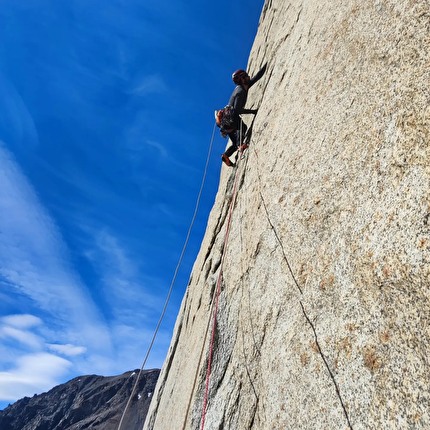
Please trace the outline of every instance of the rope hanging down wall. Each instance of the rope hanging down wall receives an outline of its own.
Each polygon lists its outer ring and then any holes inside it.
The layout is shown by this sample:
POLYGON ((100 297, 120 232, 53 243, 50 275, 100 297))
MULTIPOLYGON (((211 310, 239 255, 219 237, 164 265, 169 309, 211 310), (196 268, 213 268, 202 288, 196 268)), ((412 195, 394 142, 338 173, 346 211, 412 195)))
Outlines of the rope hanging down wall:
MULTIPOLYGON (((214 348, 216 328, 217 328, 217 319, 219 299, 222 281, 223 265, 226 253, 228 242, 232 218, 233 210, 235 205, 237 194, 237 189, 239 174, 239 168, 242 151, 243 150, 239 149, 239 162, 238 160, 234 180, 232 196, 229 207, 228 212, 227 224, 224 238, 223 247, 219 271, 217 279, 215 294, 215 303, 213 311, 211 336, 210 340, 206 378, 205 389, 203 403, 200 429, 204 430, 209 392, 210 379, 212 367, 212 363, 214 348)), ((241 132, 239 142, 242 142, 242 127, 240 127, 241 132)))
POLYGON ((216 126, 216 123, 214 125, 208 151, 204 170, 200 187, 196 202, 194 211, 186 237, 178 262, 176 266, 172 280, 167 294, 163 308, 155 329, 150 343, 146 353, 142 364, 125 407, 118 425, 117 430, 121 430, 124 419, 134 394, 135 394, 140 377, 153 346, 161 324, 164 318, 170 299, 180 266, 181 266, 183 258, 187 248, 191 233, 193 227, 196 219, 204 186, 206 179, 208 168, 212 150, 216 126))
MULTIPOLYGON (((217 321, 218 303, 221 287, 223 262, 227 247, 233 210, 236 200, 239 168, 237 169, 234 182, 232 199, 230 203, 227 227, 224 242, 224 246, 222 255, 215 296, 215 306, 213 311, 211 339, 210 344, 208 362, 206 376, 206 382, 203 405, 200 430, 204 430, 207 408, 207 404, 209 396, 209 390, 211 370, 215 337, 217 321)), ((353 430, 351 422, 337 382, 324 354, 321 349, 315 327, 308 315, 301 299, 299 301, 303 314, 313 333, 318 350, 334 386, 339 401, 349 428, 353 430)), ((260 197, 270 226, 281 248, 283 256, 293 281, 299 292, 301 297, 303 294, 303 290, 296 278, 286 254, 283 244, 273 223, 271 220, 268 208, 260 188, 260 197)), ((256 158, 257 174, 261 188, 261 180, 259 170, 259 161, 257 152, 253 146, 256 158)))
MULTIPOLYGON (((186 427, 193 396, 195 389, 202 360, 205 346, 209 331, 210 324, 213 319, 211 316, 215 314, 213 312, 214 304, 214 300, 212 300, 208 314, 209 314, 208 321, 206 325, 206 330, 204 335, 201 349, 192 387, 187 405, 187 408, 185 413, 181 430, 186 430, 186 427)), ((244 139, 244 143, 249 143, 250 137, 252 133, 252 128, 255 118, 255 116, 250 127, 247 132, 244 139)), ((238 174, 237 176, 238 169, 236 172, 233 189, 236 190, 237 186, 238 174)), ((208 389, 207 389, 205 405, 202 409, 206 415, 207 403, 208 389)), ((243 149, 238 152, 239 157, 243 154, 243 149)), ((233 206, 229 205, 228 213, 231 214, 230 210, 233 206)), ((219 276, 221 276, 223 272, 219 271, 219 276)), ((217 286, 222 285, 217 282, 217 286)), ((240 129, 242 134, 242 126, 240 129)), ((243 138, 240 136, 240 140, 243 138)), ((208 388, 209 386, 209 380, 208 382, 208 388)), ((221 283, 221 278, 219 280, 221 283)), ((216 287, 216 292, 218 289, 216 287)), ((233 194, 236 195, 236 192, 233 194)), ((225 238, 224 243, 225 245, 225 238)))

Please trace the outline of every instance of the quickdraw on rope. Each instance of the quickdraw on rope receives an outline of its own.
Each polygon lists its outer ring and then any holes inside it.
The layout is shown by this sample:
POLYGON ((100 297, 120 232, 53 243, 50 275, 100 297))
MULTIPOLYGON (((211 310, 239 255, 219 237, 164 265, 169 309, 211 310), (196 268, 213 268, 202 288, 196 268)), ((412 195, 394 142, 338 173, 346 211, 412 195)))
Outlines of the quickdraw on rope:
POLYGON ((196 201, 194 212, 180 256, 169 288, 161 314, 153 334, 151 341, 140 369, 135 381, 132 391, 129 397, 118 425, 117 430, 121 430, 122 424, 132 398, 135 393, 140 377, 151 351, 168 306, 173 289, 177 276, 180 267, 187 247, 193 226, 197 215, 202 193, 204 186, 207 174, 209 162, 212 150, 216 126, 215 124, 214 126, 208 152, 199 192, 196 201))
MULTIPOLYGON (((237 194, 237 187, 239 174, 239 169, 237 168, 234 181, 232 198, 229 207, 227 224, 224 239, 224 244, 217 281, 215 295, 215 305, 213 311, 213 315, 211 336, 208 355, 208 361, 206 375, 206 380, 201 419, 201 423, 200 430, 204 430, 208 399, 209 395, 210 376, 211 376, 213 354, 214 350, 215 336, 217 325, 217 319, 219 299, 221 289, 222 279, 223 265, 226 253, 232 218, 232 215, 236 200, 237 194)), ((240 128, 239 151, 242 152, 240 148, 242 144, 242 121, 241 119, 240 128)))

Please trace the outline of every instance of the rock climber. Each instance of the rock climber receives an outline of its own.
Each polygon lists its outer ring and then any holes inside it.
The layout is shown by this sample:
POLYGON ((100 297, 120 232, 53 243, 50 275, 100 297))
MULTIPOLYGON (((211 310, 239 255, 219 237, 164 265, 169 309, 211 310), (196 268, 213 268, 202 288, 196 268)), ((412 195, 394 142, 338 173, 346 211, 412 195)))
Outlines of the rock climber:
POLYGON ((232 75, 232 79, 236 86, 229 100, 228 105, 224 109, 215 112, 218 126, 220 126, 222 135, 230 138, 232 145, 228 147, 226 151, 222 155, 222 161, 228 166, 235 166, 229 157, 240 148, 242 150, 246 149, 248 145, 243 140, 247 130, 247 126, 240 117, 241 114, 256 114, 258 109, 246 109, 245 106, 247 99, 249 89, 262 77, 266 70, 267 62, 252 79, 245 70, 240 69, 235 71, 232 75), (223 127, 219 118, 225 113, 225 119, 228 125, 223 127))

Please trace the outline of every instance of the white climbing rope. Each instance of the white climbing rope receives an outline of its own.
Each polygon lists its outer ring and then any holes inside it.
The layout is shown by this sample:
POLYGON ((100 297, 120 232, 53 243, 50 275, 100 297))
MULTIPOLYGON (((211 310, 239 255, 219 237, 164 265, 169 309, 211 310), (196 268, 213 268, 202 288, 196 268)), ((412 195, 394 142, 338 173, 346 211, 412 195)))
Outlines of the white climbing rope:
POLYGON ((135 382, 133 388, 123 412, 120 421, 116 430, 121 430, 122 424, 132 398, 135 393, 140 377, 152 349, 154 343, 168 306, 173 289, 177 276, 180 267, 189 241, 192 229, 196 219, 204 186, 206 179, 214 138, 216 123, 214 126, 206 160, 204 171, 199 192, 197 197, 194 211, 186 237, 178 262, 176 266, 172 280, 167 294, 163 308, 155 329, 150 343, 135 382))

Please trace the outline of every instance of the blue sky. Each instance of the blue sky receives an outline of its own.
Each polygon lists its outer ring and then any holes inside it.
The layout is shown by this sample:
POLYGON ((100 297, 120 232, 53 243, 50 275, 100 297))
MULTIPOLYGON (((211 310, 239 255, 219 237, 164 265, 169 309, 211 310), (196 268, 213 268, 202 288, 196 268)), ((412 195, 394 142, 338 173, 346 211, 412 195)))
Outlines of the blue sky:
MULTIPOLYGON (((192 0, 2 0, 0 12, 0 408, 21 397, 43 392, 80 374, 114 375, 140 366, 158 318, 191 220, 213 128, 213 110, 225 106, 232 91, 231 72, 245 67, 257 28, 263 1, 223 1, 203 3, 192 0)), ((219 157, 226 143, 217 132, 199 214, 165 319, 146 368, 161 366, 170 341, 171 333, 216 193, 221 166, 219 157)))

